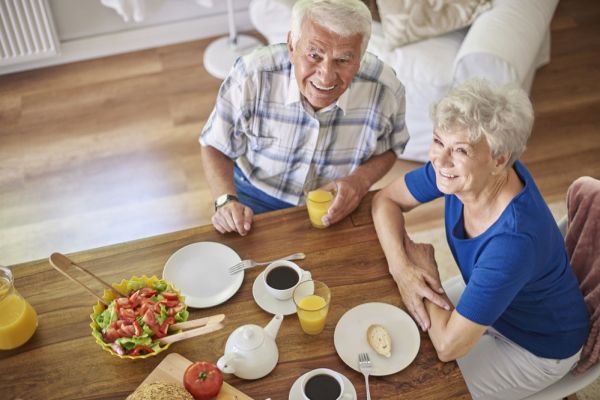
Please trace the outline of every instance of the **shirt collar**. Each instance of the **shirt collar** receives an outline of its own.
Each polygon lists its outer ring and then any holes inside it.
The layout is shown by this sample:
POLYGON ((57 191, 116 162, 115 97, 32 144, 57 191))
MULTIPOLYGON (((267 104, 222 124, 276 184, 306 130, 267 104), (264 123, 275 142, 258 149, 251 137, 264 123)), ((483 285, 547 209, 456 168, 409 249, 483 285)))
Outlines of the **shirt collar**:
POLYGON ((294 67, 292 63, 291 65, 287 95, 285 104, 288 105, 295 103, 301 103, 301 96, 297 82, 295 76, 294 67))
MULTIPOLYGON (((297 103, 301 103, 301 95, 297 81, 295 77, 294 68, 292 63, 290 71, 289 82, 286 101, 285 102, 286 105, 297 103)), ((327 111, 331 110, 334 105, 341 109, 345 116, 348 105, 350 98, 349 92, 351 91, 352 87, 352 82, 350 85, 338 99, 335 103, 318 111, 327 111)))

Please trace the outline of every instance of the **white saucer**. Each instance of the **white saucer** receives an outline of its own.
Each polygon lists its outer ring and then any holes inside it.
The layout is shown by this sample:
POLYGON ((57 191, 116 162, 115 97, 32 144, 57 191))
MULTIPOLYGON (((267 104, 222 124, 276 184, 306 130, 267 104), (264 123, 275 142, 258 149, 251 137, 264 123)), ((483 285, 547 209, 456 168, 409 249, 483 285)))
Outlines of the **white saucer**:
MULTIPOLYGON (((302 379, 308 372, 299 377, 292 386, 290 390, 289 396, 289 400, 303 400, 301 390, 303 389, 300 387, 302 379)), ((351 381, 346 377, 340 373, 344 381, 345 386, 345 390, 344 394, 349 394, 353 396, 353 399, 357 399, 357 393, 351 381)))
POLYGON ((282 300, 277 299, 270 294, 265 286, 263 275, 265 274, 263 270, 256 278, 253 283, 252 292, 254 299, 258 306, 267 312, 274 314, 290 315, 296 313, 296 307, 293 298, 282 300))

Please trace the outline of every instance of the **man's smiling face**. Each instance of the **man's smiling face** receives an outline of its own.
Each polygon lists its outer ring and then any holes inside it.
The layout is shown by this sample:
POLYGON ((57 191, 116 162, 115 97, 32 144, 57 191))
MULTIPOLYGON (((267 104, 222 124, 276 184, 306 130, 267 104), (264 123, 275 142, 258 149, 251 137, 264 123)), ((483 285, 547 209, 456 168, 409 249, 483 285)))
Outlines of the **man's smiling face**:
POLYGON ((341 96, 350 84, 360 66, 362 36, 359 34, 348 37, 342 37, 331 32, 307 18, 303 23, 300 37, 295 47, 292 46, 290 34, 288 37, 288 47, 291 61, 294 66, 295 76, 301 93, 316 111, 332 104, 341 96))

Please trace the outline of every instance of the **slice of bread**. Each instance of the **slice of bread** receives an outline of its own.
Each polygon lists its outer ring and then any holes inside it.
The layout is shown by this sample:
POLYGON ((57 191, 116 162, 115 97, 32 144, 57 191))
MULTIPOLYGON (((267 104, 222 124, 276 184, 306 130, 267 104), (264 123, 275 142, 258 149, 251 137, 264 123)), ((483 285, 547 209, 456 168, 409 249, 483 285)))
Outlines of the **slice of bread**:
POLYGON ((173 383, 156 382, 142 385, 126 398, 126 400, 194 400, 194 398, 183 386, 173 383))
POLYGON ((387 330, 382 326, 377 324, 373 324, 368 327, 367 332, 367 338, 368 342, 373 349, 378 353, 388 358, 391 357, 392 345, 390 336, 387 330))

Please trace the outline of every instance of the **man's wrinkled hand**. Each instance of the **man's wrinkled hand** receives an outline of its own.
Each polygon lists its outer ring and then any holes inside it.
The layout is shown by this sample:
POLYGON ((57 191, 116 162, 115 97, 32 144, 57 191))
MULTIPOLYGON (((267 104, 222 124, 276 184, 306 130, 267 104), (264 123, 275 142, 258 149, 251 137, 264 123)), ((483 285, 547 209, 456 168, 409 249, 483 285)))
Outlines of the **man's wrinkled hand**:
MULTIPOLYGON (((368 192, 368 188, 359 180, 350 176, 348 177, 342 178, 331 183, 328 185, 335 185, 337 193, 332 204, 329 209, 327 214, 323 218, 323 223, 327 226, 336 223, 348 215, 355 210, 364 196, 368 192)), ((324 188, 328 188, 327 184, 324 188)))
POLYGON ((244 236, 250 231, 253 218, 253 210, 237 201, 232 201, 219 208, 212 217, 211 221, 216 230, 221 233, 236 232, 243 236, 244 236))

